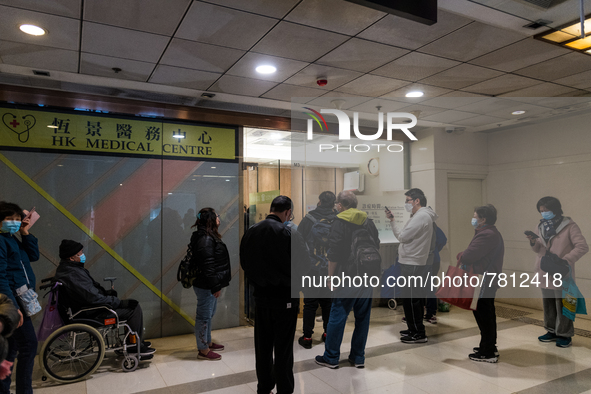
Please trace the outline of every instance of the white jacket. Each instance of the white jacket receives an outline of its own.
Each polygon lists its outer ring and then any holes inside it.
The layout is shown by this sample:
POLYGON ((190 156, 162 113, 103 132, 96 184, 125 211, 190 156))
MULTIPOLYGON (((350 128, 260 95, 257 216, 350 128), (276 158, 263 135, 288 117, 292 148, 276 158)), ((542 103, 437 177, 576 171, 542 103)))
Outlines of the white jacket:
POLYGON ((421 207, 416 213, 412 215, 401 231, 396 222, 393 223, 392 230, 395 236, 400 243, 398 251, 400 264, 415 265, 426 265, 430 250, 433 233, 433 223, 437 220, 438 216, 430 207, 421 207))

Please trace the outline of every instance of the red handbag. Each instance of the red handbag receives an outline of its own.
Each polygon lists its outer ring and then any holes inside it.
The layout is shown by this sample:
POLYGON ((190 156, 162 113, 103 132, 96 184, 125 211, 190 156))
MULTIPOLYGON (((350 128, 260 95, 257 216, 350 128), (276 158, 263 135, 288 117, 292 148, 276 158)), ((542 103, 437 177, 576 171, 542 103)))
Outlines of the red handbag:
POLYGON ((471 265, 469 271, 459 268, 460 262, 458 259, 457 266, 449 266, 441 285, 435 294, 436 298, 455 306, 468 310, 476 310, 478 301, 480 297, 482 282, 482 275, 475 274, 471 265), (476 287, 471 285, 478 282, 476 287), (472 278, 476 277, 478 280, 472 278))

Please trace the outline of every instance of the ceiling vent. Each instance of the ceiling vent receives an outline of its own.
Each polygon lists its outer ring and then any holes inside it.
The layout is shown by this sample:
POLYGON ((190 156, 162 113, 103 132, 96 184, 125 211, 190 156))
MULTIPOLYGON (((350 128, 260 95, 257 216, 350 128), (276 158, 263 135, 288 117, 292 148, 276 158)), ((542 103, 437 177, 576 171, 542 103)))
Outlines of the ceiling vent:
POLYGON ((548 25, 552 23, 552 21, 540 19, 537 20, 531 23, 525 25, 522 27, 528 28, 534 30, 548 25))
POLYGON ((50 72, 46 71, 37 70, 33 70, 33 74, 37 76, 51 77, 50 76, 50 72))
POLYGON ((523 2, 531 4, 541 8, 548 9, 558 5, 568 0, 520 0, 523 2))

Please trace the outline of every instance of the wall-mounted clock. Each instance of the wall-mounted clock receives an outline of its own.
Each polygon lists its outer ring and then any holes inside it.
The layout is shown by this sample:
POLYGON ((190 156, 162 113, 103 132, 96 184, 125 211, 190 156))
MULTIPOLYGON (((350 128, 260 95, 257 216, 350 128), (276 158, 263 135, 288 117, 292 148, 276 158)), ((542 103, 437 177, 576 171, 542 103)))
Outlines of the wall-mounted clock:
POLYGON ((379 158, 373 158, 368 161, 368 170, 369 174, 375 176, 379 174, 379 158))

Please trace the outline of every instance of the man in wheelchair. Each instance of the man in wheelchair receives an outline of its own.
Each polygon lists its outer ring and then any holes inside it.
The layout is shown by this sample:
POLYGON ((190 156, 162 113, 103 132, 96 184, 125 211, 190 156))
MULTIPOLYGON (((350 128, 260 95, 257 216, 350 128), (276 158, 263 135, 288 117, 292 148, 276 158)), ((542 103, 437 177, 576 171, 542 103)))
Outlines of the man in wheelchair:
MULTIPOLYGON (((60 263, 56 271, 55 280, 62 283, 63 287, 60 293, 60 304, 65 301, 74 314, 81 309, 96 306, 106 306, 116 312, 120 320, 126 320, 130 328, 140 336, 135 345, 131 343, 132 348, 127 347, 133 352, 133 347, 140 343, 140 356, 152 355, 156 350, 150 347, 151 343, 143 340, 143 317, 142 310, 138 302, 132 299, 120 300, 115 290, 111 289, 107 290, 92 278, 88 270, 84 268, 85 258, 82 244, 72 240, 62 240, 59 250, 60 263)), ((95 317, 90 311, 85 317, 90 318, 101 318, 105 311, 98 310, 95 317)))

